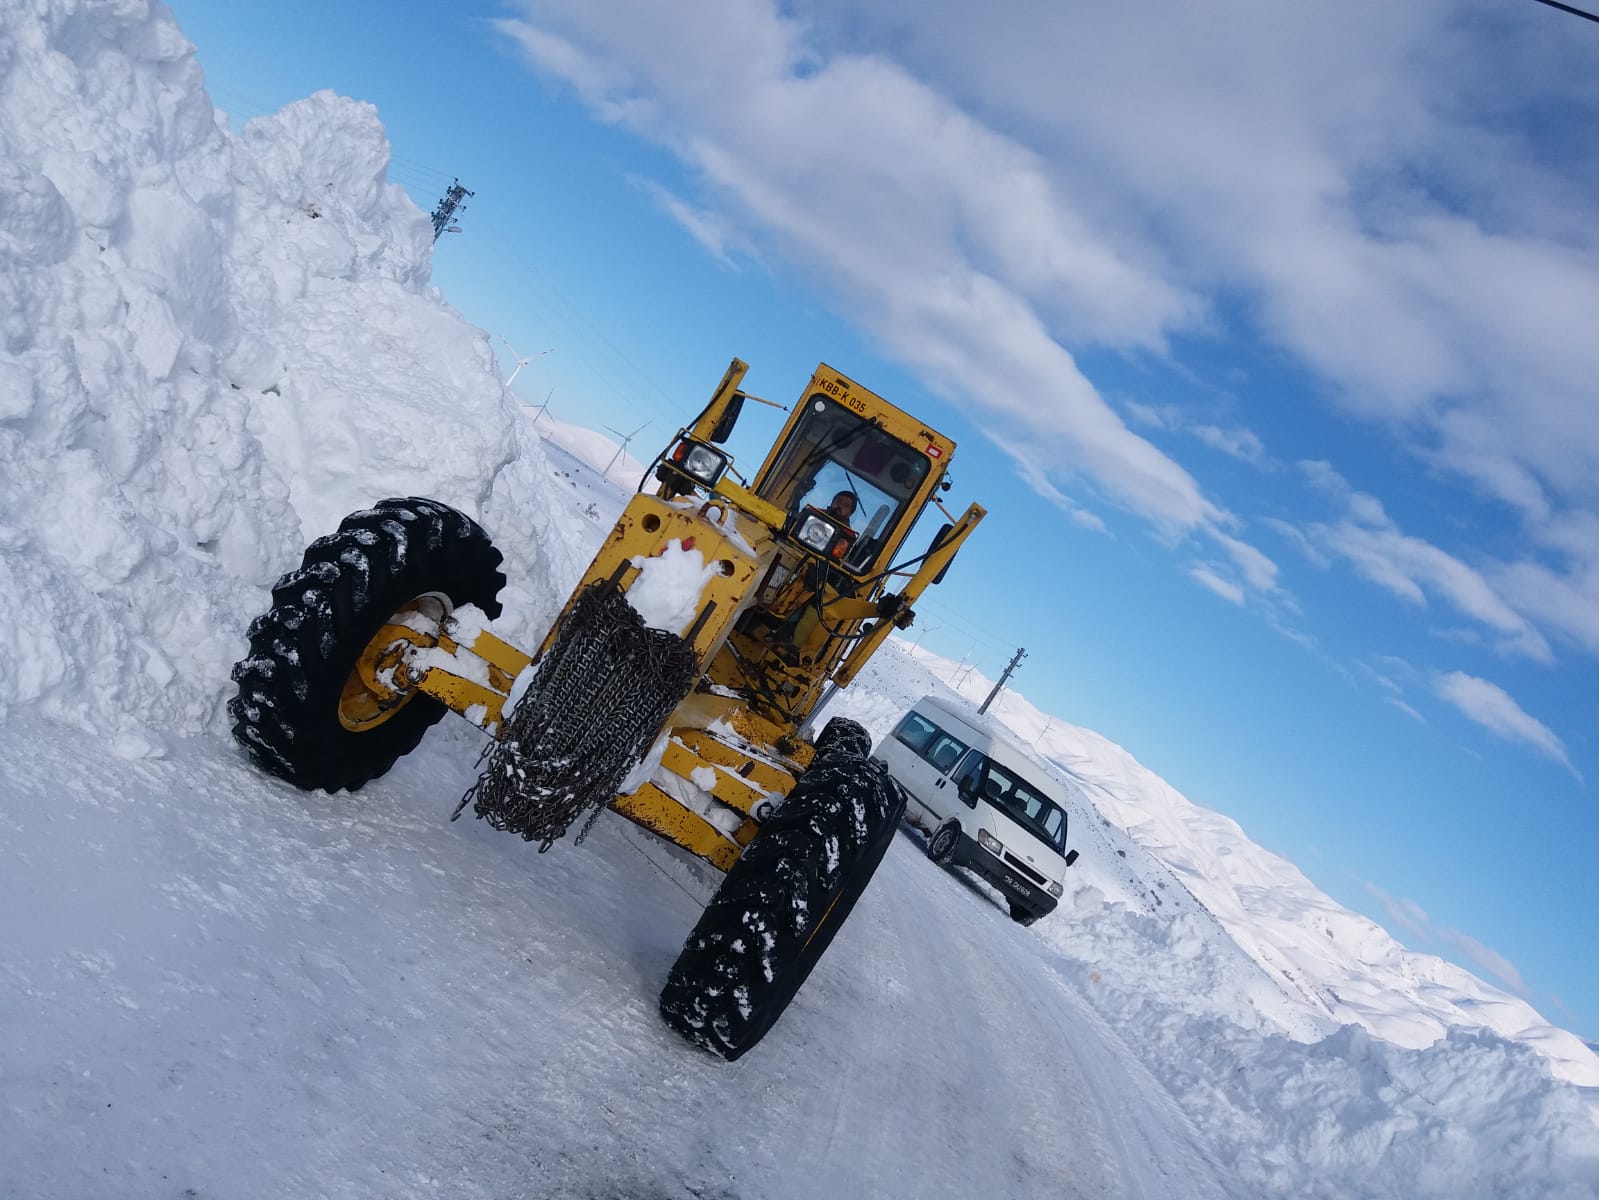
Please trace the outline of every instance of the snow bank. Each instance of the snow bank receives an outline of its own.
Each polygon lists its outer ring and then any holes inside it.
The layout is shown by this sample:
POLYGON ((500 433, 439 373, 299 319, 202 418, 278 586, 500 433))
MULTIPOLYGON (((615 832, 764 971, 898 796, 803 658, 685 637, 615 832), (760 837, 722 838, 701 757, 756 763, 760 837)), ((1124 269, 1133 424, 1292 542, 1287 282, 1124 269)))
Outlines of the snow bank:
MULTIPOLYGON (((564 468, 553 472, 526 417, 501 389, 487 342, 427 288, 432 233, 425 216, 385 179, 388 147, 373 109, 323 92, 231 134, 219 124, 189 47, 164 8, 136 1, 33 0, 11 5, 0 29, 0 719, 12 733, 42 714, 95 730, 122 757, 159 757, 170 734, 211 733, 182 754, 220 745, 229 670, 272 581, 345 513, 389 494, 431 494, 480 518, 508 557, 507 631, 541 631, 602 534, 595 506, 564 468)), ((1090 846, 1064 906, 1016 946, 1037 957, 1131 1048, 1253 1195, 1589 1197, 1599 1190, 1599 1139, 1577 1090, 1556 1081, 1526 1043, 1452 1027, 1467 1009, 1530 1025, 1514 998, 1467 994, 1461 978, 1401 956, 1383 932, 1309 901, 1284 865, 1087 734, 1020 711, 1008 693, 999 710, 1027 744, 1038 742, 1074 781, 1073 841, 1090 846), (1354 1019, 1415 1035, 1412 1048, 1382 1042, 1344 1022, 1354 1019)), ((887 651, 835 705, 881 735, 937 679, 901 650, 887 651)), ((141 764, 149 797, 164 795, 166 764, 141 764)), ((36 1022, 27 988, 12 980, 11 1007, 36 1022)), ((306 887, 305 874, 285 865, 271 883, 306 887)), ((55 878, 53 860, 39 859, 30 880, 55 878)))
POLYGON ((431 223, 385 175, 389 149, 373 107, 322 92, 230 135, 219 125, 190 47, 162 5, 40 0, 9 9, 0 33, 0 577, 0 712, 30 707, 157 748, 160 734, 218 727, 246 623, 267 604, 266 586, 346 513, 389 494, 430 494, 483 520, 508 556, 510 622, 547 619, 557 587, 537 582, 536 565, 564 580, 573 571, 537 440, 502 394, 485 335, 467 325, 428 288, 431 223))
MULTIPOLYGON (((1096 1010, 1194 1122, 1246 1195, 1305 1198, 1400 1197, 1574 1199, 1599 1195, 1599 1135, 1591 1098, 1563 1079, 1586 1072, 1587 1049, 1506 1034, 1458 1018, 1473 993, 1500 994, 1451 964, 1405 951, 1380 928, 1335 906, 1287 863, 1248 842, 1244 835, 1158 839, 1155 851, 1141 845, 1149 825, 1180 821, 1234 823, 1190 804, 1120 749, 1087 731, 1062 725, 1009 692, 998 714, 1021 744, 1049 749, 1072 793, 1070 842, 1083 850, 1060 908, 1032 929, 1052 970, 1096 1010), (1263 908, 1275 905, 1289 914, 1279 926, 1254 924, 1263 908), (1233 925, 1210 910, 1211 898, 1237 906, 1233 925), (1259 886, 1247 910, 1224 889, 1259 886), (1333 951, 1319 951, 1324 926, 1335 930, 1333 951), (1384 963, 1397 973, 1392 986, 1382 986, 1384 963), (1226 870, 1210 855, 1226 843, 1226 870), (1416 972, 1434 970, 1430 994, 1416 972), (1323 922, 1294 923, 1313 910, 1323 922), (1129 836, 1099 809, 1132 827, 1129 836), (1360 1006, 1340 993, 1362 991, 1360 1006)), ((921 694, 944 693, 955 664, 891 643, 829 711, 855 717, 881 739, 921 694)), ((1538 1020, 1526 1004, 1505 996, 1515 1021, 1538 1020)), ((1004 907, 996 892, 993 919, 1003 921, 1004 907)), ((988 680, 977 680, 968 689, 986 695, 988 680)))
POLYGON ((1582 1091, 1553 1077, 1550 1062, 1534 1048, 1485 1029, 1454 1028, 1424 1050, 1395 1045, 1350 1024, 1309 1043, 1273 1030, 1261 1015, 1247 974, 1191 915, 1163 921, 1108 903, 1085 889, 1036 930, 1051 949, 1050 965, 1089 1000, 1193 1120, 1247 1194, 1337 1200, 1349 1197, 1458 1197, 1577 1198, 1599 1194, 1599 1132, 1582 1091))

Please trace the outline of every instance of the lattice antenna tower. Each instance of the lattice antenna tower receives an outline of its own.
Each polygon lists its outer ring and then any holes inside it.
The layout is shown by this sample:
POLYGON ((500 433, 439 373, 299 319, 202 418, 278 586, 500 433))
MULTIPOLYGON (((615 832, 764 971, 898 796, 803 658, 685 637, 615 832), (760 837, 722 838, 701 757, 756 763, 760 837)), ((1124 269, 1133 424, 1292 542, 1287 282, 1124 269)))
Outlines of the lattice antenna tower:
POLYGON ((456 177, 448 188, 432 215, 435 243, 444 232, 460 232, 460 226, 452 223, 457 212, 464 211, 466 199, 475 196, 475 192, 465 189, 456 177))

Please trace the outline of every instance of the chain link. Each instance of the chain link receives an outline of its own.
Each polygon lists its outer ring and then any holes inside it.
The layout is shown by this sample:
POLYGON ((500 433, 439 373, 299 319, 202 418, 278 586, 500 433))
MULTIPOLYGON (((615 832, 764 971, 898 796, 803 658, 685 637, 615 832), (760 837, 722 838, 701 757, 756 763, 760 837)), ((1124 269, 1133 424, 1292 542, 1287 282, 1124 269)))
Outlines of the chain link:
POLYGON ((690 645, 675 634, 647 627, 622 594, 606 583, 585 588, 506 723, 501 739, 490 743, 480 759, 481 775, 462 797, 456 815, 471 803, 475 814, 500 830, 516 833, 547 851, 581 817, 588 814, 575 840, 580 843, 633 766, 693 684, 699 669, 690 645))

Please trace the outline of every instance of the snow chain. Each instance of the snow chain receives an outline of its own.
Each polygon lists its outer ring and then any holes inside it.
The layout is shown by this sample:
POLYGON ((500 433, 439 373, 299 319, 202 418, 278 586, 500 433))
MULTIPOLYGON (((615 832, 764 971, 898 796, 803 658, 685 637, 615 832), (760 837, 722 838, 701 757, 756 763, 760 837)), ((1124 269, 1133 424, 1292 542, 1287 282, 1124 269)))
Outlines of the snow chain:
POLYGON ((698 672, 691 645, 676 635, 648 627, 620 592, 608 583, 585 588, 506 723, 501 739, 490 743, 480 758, 481 775, 463 796, 453 815, 458 817, 468 803, 496 829, 513 832, 547 851, 587 809, 588 815, 575 840, 580 843, 672 711, 688 693, 698 672))

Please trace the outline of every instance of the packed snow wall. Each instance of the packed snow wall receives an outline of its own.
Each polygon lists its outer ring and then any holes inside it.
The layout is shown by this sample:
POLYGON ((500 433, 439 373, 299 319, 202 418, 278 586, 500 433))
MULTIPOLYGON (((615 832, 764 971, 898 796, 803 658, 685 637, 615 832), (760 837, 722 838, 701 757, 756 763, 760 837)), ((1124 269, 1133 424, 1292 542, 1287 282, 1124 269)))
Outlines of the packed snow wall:
POLYGON ((266 606, 268 585, 346 513, 388 495, 427 494, 459 507, 488 525, 507 557, 509 625, 548 617, 554 594, 538 580, 571 574, 552 530, 544 456, 499 383, 486 335, 468 325, 429 288, 431 222, 385 174, 390 149, 374 108, 323 91, 230 134, 208 98, 193 50, 164 6, 136 1, 36 0, 9 8, 0 30, 0 613, 0 714, 22 705, 120 735, 130 753, 168 733, 219 727, 246 624, 266 606))

